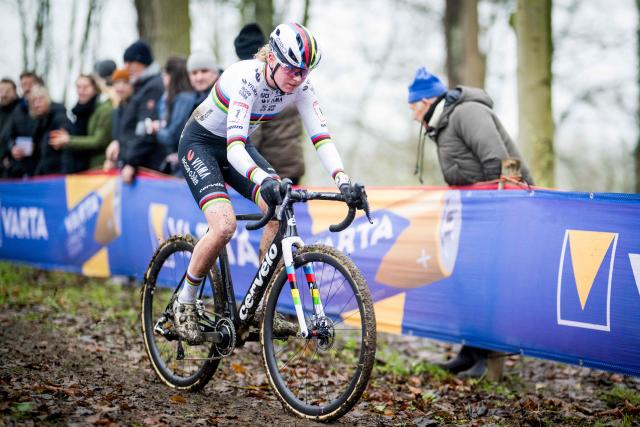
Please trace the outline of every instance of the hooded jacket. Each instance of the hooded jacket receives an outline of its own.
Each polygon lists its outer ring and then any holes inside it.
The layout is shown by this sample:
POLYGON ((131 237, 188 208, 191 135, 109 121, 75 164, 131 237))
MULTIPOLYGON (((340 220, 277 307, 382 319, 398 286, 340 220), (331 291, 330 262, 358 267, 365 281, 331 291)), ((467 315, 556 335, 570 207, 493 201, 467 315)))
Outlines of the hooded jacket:
POLYGON ((164 150, 159 146, 155 135, 147 133, 145 126, 146 119, 154 120, 158 119, 156 105, 164 91, 164 87, 157 64, 153 62, 152 66, 147 67, 139 78, 134 82, 134 92, 129 101, 124 106, 121 112, 119 136, 120 144, 120 155, 124 163, 135 167, 142 166, 157 169, 164 156, 164 150))
POLYGON ((429 136, 436 143, 438 158, 445 181, 451 186, 460 186, 498 179, 501 174, 502 160, 508 158, 518 158, 521 162, 521 169, 524 180, 533 185, 530 174, 517 148, 493 110, 493 102, 483 89, 459 86, 447 93, 441 101, 445 103, 441 115, 428 131, 429 136))

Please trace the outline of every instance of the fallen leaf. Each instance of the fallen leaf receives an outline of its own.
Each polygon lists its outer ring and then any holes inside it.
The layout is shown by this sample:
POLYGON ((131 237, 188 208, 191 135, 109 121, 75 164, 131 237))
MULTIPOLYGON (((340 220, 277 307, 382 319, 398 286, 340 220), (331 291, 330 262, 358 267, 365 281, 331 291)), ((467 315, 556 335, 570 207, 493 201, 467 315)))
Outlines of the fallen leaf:
POLYGON ((235 372, 239 374, 244 374, 246 371, 246 369, 243 364, 242 366, 241 364, 240 364, 235 363, 231 364, 231 367, 235 372))
POLYGON ((178 404, 185 404, 187 403, 187 399, 185 397, 178 395, 174 395, 169 398, 169 400, 172 402, 178 404))

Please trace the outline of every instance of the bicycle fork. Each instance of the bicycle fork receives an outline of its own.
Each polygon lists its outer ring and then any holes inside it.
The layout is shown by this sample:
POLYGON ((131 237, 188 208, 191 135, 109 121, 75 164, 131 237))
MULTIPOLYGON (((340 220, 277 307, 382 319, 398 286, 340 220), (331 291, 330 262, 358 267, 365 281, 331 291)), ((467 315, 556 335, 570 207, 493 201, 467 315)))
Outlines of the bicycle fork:
MULTIPOLYGON (((302 239, 297 236, 284 238, 282 241, 283 257, 292 296, 301 334, 305 338, 309 338, 309 332, 305 319, 298 286, 296 281, 295 268, 293 261, 293 253, 292 249, 294 245, 300 247, 304 245, 302 239)), ((325 316, 318 286, 315 279, 315 275, 311 264, 304 264, 303 268, 311 297, 313 302, 314 314, 315 319, 322 318, 325 316)))

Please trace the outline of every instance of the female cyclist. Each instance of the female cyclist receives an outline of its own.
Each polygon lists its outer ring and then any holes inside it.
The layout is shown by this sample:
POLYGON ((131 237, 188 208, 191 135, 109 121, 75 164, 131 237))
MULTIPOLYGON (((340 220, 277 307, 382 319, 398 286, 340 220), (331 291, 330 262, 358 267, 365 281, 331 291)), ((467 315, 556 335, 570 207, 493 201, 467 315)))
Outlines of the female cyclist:
MULTIPOLYGON (((329 172, 348 203, 355 203, 351 181, 344 171, 340 156, 330 137, 326 122, 308 75, 319 63, 321 56, 316 40, 306 28, 298 24, 281 24, 271 33, 269 43, 258 52, 253 60, 240 61, 228 67, 217 81, 208 97, 198 106, 185 126, 180 140, 178 154, 183 171, 193 196, 207 219, 209 230, 196 244, 188 267, 185 283, 174 305, 174 321, 178 334, 190 344, 199 344, 205 339, 197 322, 196 295, 199 286, 221 250, 230 240, 236 228, 235 214, 225 187, 225 182, 245 197, 255 202, 263 212, 281 202, 279 177, 249 141, 250 134, 262 123, 271 120, 288 105, 296 104, 307 131, 325 169, 329 172)), ((260 247, 261 256, 277 230, 277 222, 270 222, 265 228, 260 247)))

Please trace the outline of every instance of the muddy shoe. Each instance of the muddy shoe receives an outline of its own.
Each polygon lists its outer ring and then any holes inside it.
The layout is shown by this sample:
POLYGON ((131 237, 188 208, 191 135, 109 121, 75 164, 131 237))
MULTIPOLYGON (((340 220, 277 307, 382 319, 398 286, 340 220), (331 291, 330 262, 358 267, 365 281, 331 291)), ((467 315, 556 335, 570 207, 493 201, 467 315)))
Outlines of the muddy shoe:
POLYGON ((273 325, 273 335, 277 337, 282 337, 295 336, 298 332, 299 325, 286 319, 284 315, 281 314, 277 311, 274 316, 273 325))
POLYGON ((178 335, 190 345, 197 345, 204 342, 204 335, 198 323, 198 318, 197 309, 195 304, 182 304, 175 300, 173 307, 175 328, 178 335))

